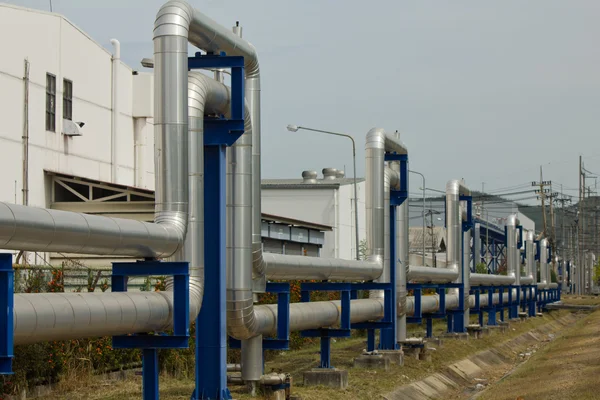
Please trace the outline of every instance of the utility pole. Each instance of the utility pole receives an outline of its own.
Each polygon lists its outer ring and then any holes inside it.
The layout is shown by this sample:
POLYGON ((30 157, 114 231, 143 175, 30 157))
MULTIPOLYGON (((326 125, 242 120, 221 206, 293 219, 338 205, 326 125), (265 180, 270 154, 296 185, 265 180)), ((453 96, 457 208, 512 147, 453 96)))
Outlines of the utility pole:
POLYGON ((579 159, 579 168, 578 172, 579 188, 579 201, 578 205, 579 211, 577 239, 577 270, 578 280, 577 285, 578 289, 576 293, 581 294, 583 293, 582 285, 583 269, 584 271, 583 262, 583 253, 582 255, 583 247, 581 244, 581 240, 583 240, 583 232, 584 234, 583 226, 584 222, 583 207, 583 201, 585 196, 584 179, 585 175, 583 171, 582 161, 582 157, 580 154, 579 159))
POLYGON ((547 237, 547 226, 545 206, 545 201, 546 193, 549 192, 549 189, 545 189, 545 186, 551 185, 551 181, 543 181, 543 173, 542 166, 540 166, 540 182, 532 182, 532 186, 539 186, 539 189, 535 189, 535 193, 539 194, 538 199, 541 199, 542 210, 543 220, 543 230, 538 236, 538 240, 544 237, 547 237))

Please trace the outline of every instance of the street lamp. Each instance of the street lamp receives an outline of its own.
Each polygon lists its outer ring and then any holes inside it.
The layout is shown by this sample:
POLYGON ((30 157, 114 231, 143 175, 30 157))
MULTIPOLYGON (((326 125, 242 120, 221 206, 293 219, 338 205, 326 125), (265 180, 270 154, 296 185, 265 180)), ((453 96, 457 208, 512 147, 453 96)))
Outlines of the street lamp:
POLYGON ((425 268, 426 264, 425 257, 426 259, 425 250, 426 252, 425 245, 425 217, 426 201, 425 192, 426 184, 425 177, 423 174, 416 171, 409 170, 410 173, 416 174, 421 176, 423 183, 422 187, 423 211, 423 247, 422 245, 423 249, 422 262, 425 268))
POLYGON ((291 132, 296 132, 301 129, 304 130, 327 134, 337 136, 345 137, 351 140, 352 144, 353 160, 354 190, 355 216, 355 229, 356 251, 356 259, 360 261, 359 242, 358 212, 357 180, 356 169, 356 156, 355 141, 352 136, 347 134, 314 129, 296 125, 287 125, 287 130, 291 132))

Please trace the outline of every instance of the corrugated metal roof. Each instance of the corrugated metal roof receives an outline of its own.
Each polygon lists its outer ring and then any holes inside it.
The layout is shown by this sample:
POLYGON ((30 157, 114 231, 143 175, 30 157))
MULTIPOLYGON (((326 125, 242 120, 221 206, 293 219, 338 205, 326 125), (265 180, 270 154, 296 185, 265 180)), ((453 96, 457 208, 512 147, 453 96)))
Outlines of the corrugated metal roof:
POLYGON ((261 213, 261 220, 269 222, 277 222, 289 225, 318 230, 321 231, 332 231, 334 227, 327 225, 314 223, 302 220, 269 214, 261 213))
MULTIPOLYGON (((345 185, 350 185, 354 183, 354 178, 338 178, 340 179, 328 180, 317 180, 317 183, 303 183, 303 179, 263 179, 261 182, 261 188, 266 189, 272 188, 283 189, 335 189, 345 185)), ((357 178, 358 183, 366 181, 364 178, 357 178)))
MULTIPOLYGON (((446 247, 445 243, 446 229, 443 227, 433 227, 433 239, 432 236, 432 232, 431 228, 425 228, 425 246, 426 252, 432 252, 432 250, 436 252, 445 251, 446 247)), ((422 227, 409 227, 409 247, 410 251, 415 251, 422 252, 424 235, 422 227)))

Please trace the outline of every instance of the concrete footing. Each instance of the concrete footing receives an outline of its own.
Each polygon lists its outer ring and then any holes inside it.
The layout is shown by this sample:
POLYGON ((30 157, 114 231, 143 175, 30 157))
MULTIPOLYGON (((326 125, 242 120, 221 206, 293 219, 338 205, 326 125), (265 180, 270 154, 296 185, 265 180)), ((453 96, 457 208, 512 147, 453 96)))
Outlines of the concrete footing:
POLYGON ((482 332, 483 328, 479 325, 478 324, 474 324, 472 325, 468 325, 467 327, 467 331, 470 336, 476 339, 478 339, 482 336, 482 332))
POLYGON ((404 365, 404 354, 403 350, 378 350, 377 353, 378 354, 382 355, 384 358, 388 358, 391 364, 402 366, 404 365))
POLYGON ((429 362, 432 361, 432 353, 425 348, 423 348, 421 352, 419 354, 418 359, 421 361, 429 362))
POLYGON ((390 359, 379 354, 364 354, 354 359, 354 367, 369 369, 382 369, 386 371, 390 369, 390 359))
POLYGON ((348 385, 348 373, 346 370, 342 370, 335 368, 316 368, 304 372, 303 379, 305 386, 324 386, 336 389, 346 389, 348 385))
POLYGON ((488 325, 485 327, 489 330, 488 331, 494 330, 498 330, 503 333, 506 332, 507 328, 507 325, 488 325))

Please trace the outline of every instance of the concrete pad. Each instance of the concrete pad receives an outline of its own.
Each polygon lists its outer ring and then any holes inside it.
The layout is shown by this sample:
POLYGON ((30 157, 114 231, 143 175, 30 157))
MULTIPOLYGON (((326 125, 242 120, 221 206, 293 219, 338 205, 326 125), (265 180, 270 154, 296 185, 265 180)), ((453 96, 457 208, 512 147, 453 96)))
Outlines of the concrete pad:
POLYGON ((305 371, 303 375, 304 386, 324 386, 336 389, 346 389, 348 385, 348 374, 346 370, 342 370, 335 368, 315 368, 309 371, 305 371))
POLYGON ((404 345, 402 349, 404 356, 417 359, 419 358, 419 354, 421 353, 421 347, 404 347, 404 345))
POLYGON ((378 354, 382 355, 384 358, 388 358, 391 364, 402 366, 404 365, 404 352, 401 350, 378 350, 377 353, 378 354))
POLYGON ((426 343, 426 347, 436 347, 438 348, 443 346, 443 340, 440 338, 428 338, 426 343))
POLYGON ((385 357, 382 355, 370 355, 366 354, 355 358, 354 363, 354 367, 369 369, 382 369, 386 371, 390 369, 390 362, 389 358, 385 357))
POLYGON ((432 357, 431 353, 427 352, 422 352, 420 353, 419 354, 419 360, 422 361, 428 362, 432 361, 432 357))

